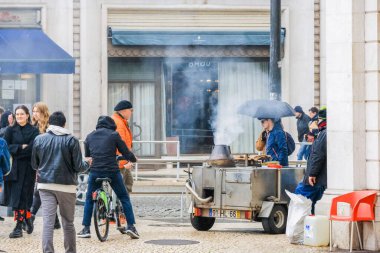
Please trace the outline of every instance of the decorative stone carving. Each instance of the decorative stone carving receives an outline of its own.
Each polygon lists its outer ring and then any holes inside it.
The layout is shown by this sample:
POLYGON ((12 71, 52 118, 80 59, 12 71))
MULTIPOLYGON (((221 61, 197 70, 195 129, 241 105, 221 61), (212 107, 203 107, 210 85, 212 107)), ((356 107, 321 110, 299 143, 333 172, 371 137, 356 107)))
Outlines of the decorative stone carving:
POLYGON ((109 41, 108 46, 108 53, 107 51, 109 57, 269 57, 269 47, 261 46, 173 46, 169 47, 159 46, 113 46, 109 41))

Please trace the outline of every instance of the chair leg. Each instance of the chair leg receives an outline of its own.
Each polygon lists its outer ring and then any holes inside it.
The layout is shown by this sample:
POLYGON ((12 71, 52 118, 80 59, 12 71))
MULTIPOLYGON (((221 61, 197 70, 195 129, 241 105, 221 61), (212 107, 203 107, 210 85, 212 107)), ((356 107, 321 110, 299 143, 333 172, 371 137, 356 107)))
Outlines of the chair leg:
POLYGON ((363 248, 363 247, 360 234, 358 226, 358 223, 356 222, 355 221, 358 236, 359 240, 360 250, 364 249, 363 248))
POLYGON ((378 250, 378 245, 377 238, 375 230, 375 222, 376 221, 372 220, 373 227, 373 231, 375 242, 375 250, 378 250))
POLYGON ((353 233, 354 225, 353 227, 354 223, 352 222, 351 223, 350 239, 350 247, 349 248, 350 252, 352 252, 353 238, 353 233))
POLYGON ((332 220, 330 220, 329 235, 329 250, 331 253, 332 249, 332 220))

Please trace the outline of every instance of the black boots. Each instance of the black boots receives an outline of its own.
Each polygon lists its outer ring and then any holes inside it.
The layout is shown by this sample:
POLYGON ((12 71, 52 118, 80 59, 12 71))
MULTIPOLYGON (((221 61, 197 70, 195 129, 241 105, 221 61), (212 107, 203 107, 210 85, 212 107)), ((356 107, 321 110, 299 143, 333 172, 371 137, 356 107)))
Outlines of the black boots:
POLYGON ((9 234, 9 238, 19 238, 23 236, 22 227, 22 221, 17 221, 16 226, 13 231, 9 234))
POLYGON ((30 212, 26 210, 17 210, 14 212, 15 218, 16 222, 17 220, 16 226, 12 232, 9 236, 11 238, 17 238, 22 237, 22 230, 26 230, 27 233, 30 234, 32 233, 34 228, 33 221, 31 218, 30 212))
POLYGON ((59 215, 56 215, 54 227, 54 229, 60 229, 61 227, 60 222, 58 216, 59 215))
POLYGON ((27 234, 31 234, 32 233, 34 229, 34 225, 32 220, 30 217, 29 219, 25 219, 26 229, 27 234))

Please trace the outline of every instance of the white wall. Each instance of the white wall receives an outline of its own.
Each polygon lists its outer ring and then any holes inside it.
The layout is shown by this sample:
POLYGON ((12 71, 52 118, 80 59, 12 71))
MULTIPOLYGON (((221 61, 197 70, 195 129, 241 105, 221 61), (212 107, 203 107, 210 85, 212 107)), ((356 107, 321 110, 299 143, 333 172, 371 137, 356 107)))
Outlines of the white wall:
MULTIPOLYGON (((81 79, 82 84, 81 95, 81 129, 82 137, 85 137, 88 133, 94 129, 97 117, 101 114, 107 111, 105 100, 108 94, 103 94, 104 87, 107 83, 102 84, 102 77, 106 77, 106 66, 102 66, 102 60, 106 59, 106 51, 102 44, 105 41, 106 31, 102 25, 102 21, 106 22, 102 16, 102 4, 112 5, 131 6, 135 5, 144 6, 163 6, 184 5, 189 6, 200 5, 206 8, 210 6, 246 6, 262 8, 263 6, 269 8, 270 1, 264 0, 259 0, 251 1, 245 0, 229 1, 223 0, 195 1, 162 0, 153 2, 146 0, 142 1, 108 0, 82 0, 81 5, 81 79)), ((282 3, 283 12, 282 23, 287 29, 285 58, 283 62, 283 70, 282 77, 283 89, 282 93, 283 100, 288 101, 292 106, 299 105, 303 106, 306 110, 313 105, 314 65, 314 0, 284 0, 282 3)), ((284 125, 295 137, 296 131, 295 118, 284 120, 284 125)))

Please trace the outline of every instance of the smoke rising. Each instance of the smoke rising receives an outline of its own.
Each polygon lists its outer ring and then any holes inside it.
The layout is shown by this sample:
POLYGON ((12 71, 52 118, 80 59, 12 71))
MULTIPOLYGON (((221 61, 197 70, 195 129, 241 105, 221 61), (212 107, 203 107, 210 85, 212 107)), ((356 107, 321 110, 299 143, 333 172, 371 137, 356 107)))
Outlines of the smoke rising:
POLYGON ((237 109, 241 103, 237 103, 233 97, 228 97, 223 103, 222 105, 219 103, 215 117, 212 118, 212 125, 215 130, 214 135, 214 141, 215 145, 231 145, 233 141, 237 139, 240 134, 243 133, 243 127, 241 126, 241 122, 239 114, 237 113, 237 109))

